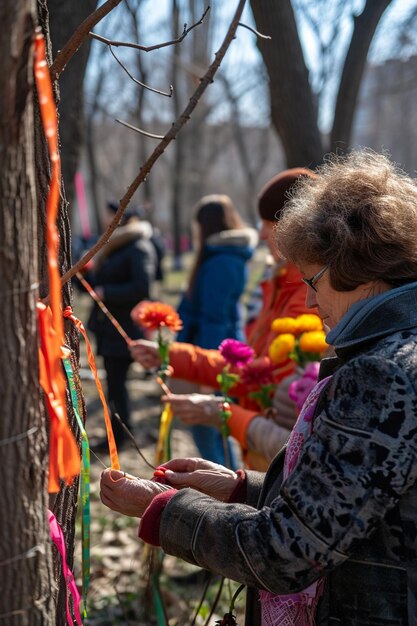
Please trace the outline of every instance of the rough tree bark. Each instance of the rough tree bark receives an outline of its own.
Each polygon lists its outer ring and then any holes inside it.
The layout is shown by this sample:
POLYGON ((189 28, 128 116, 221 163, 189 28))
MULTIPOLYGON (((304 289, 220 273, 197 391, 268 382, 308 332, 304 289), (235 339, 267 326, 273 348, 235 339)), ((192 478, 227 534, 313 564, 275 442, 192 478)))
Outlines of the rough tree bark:
MULTIPOLYGON (((34 118, 34 134, 36 159, 35 170, 38 218, 38 273, 40 285, 39 294, 41 298, 48 296, 48 282, 45 229, 46 225, 46 202, 49 188, 50 166, 44 132, 37 107, 35 107, 34 118)), ((70 486, 62 484, 60 492, 49 499, 49 507, 55 515, 63 531, 66 544, 68 567, 73 568, 75 528, 75 518, 77 510, 78 486, 78 479, 70 486)), ((53 547, 53 575, 51 576, 50 589, 55 605, 56 617, 54 622, 55 626, 66 626, 66 613, 65 609, 67 593, 66 582, 62 573, 61 560, 57 550, 53 547)), ((70 222, 62 187, 62 197, 59 209, 57 224, 60 239, 59 262, 60 273, 64 273, 71 265, 71 243, 70 222)), ((65 320, 65 338, 66 346, 70 349, 75 370, 75 379, 80 398, 83 398, 77 369, 79 356, 79 335, 72 323, 65 320)), ((49 14, 48 10, 49 2, 45 0, 37 0, 38 20, 44 34, 47 46, 47 58, 49 65, 52 61, 51 44, 49 33, 49 14)), ((62 290, 63 306, 72 305, 72 289, 70 281, 62 290)), ((67 408, 69 421, 74 432, 79 438, 79 432, 68 394, 67 408)), ((85 409, 82 414, 85 420, 85 409)))
MULTIPOLYGON (((69 62, 59 80, 60 99, 59 104, 62 171, 66 197, 70 208, 70 215, 74 193, 74 178, 78 165, 84 130, 83 81, 89 54, 91 40, 87 39, 77 51, 76 57, 69 62)), ((68 1, 56 0, 48 0, 50 35, 54 57, 69 39, 78 26, 83 22, 86 17, 96 9, 97 0, 68 1)))
POLYGON ((358 98, 360 86, 365 68, 368 51, 376 29, 384 12, 392 0, 373 0, 367 2, 362 13, 354 19, 354 30, 345 61, 339 87, 335 109, 334 120, 330 140, 330 150, 349 148, 355 110, 358 98))
POLYGON ((273 37, 271 41, 259 39, 258 45, 266 66, 270 81, 271 107, 271 116, 273 124, 282 141, 287 160, 288 167, 301 166, 313 167, 321 162, 324 154, 337 146, 348 150, 359 89, 370 45, 377 26, 385 10, 392 0, 367 0, 361 15, 355 18, 353 35, 346 56, 336 102, 331 140, 328 145, 323 145, 318 126, 316 98, 312 91, 296 25, 294 14, 290 0, 251 0, 251 5, 258 31, 273 37))
MULTIPOLYGON (((181 240, 182 224, 181 217, 183 213, 182 207, 183 197, 183 181, 185 161, 185 144, 182 132, 176 139, 174 146, 175 175, 173 180, 172 197, 171 201, 172 209, 173 258, 173 270, 181 270, 183 265, 182 260, 181 240)), ((180 100, 180 91, 178 65, 175 60, 176 55, 181 53, 175 45, 172 51, 172 63, 171 67, 172 83, 174 87, 173 97, 173 103, 174 119, 177 119, 180 114, 182 107, 180 100)), ((172 25, 173 37, 177 37, 179 30, 179 9, 177 0, 172 0, 172 25)))
POLYGON ((36 307, 38 274, 37 253, 37 224, 35 174, 33 96, 33 55, 32 40, 36 18, 36 0, 2 0, 0 11, 3 33, 0 43, 2 78, 0 82, 0 247, 0 299, 2 307, 2 331, 0 335, 0 351, 3 357, 0 362, 0 448, 2 455, 2 504, 0 508, 0 621, 11 626, 46 626, 55 624, 55 610, 51 592, 53 584, 51 551, 47 518, 48 502, 46 484, 48 461, 45 415, 42 408, 38 379, 37 347, 38 343, 36 307))
POLYGON ((257 44, 264 60, 269 77, 272 122, 282 142, 286 157, 288 167, 308 166, 313 167, 321 161, 323 152, 322 142, 317 123, 317 107, 310 87, 308 72, 304 59, 292 5, 290 0, 250 0, 257 28, 262 34, 271 36, 271 40, 258 38, 257 44))

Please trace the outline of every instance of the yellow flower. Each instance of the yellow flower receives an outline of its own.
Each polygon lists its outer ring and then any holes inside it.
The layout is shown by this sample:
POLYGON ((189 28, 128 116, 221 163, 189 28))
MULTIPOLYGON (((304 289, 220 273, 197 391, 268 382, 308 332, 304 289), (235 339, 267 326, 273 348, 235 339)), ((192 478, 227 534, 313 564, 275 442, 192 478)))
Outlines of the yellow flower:
POLYGON ((299 349, 304 352, 315 353, 322 353, 327 349, 328 345, 325 340, 325 335, 324 331, 320 330, 321 331, 315 331, 305 332, 300 336, 299 341, 299 349))
POLYGON ((272 331, 278 334, 287 333, 298 334, 298 324, 296 319, 291 317, 283 317, 281 318, 277 318, 272 322, 271 327, 272 331))
POLYGON ((323 328, 322 320, 317 315, 313 314, 302 314, 297 317, 296 320, 299 334, 308 331, 321 331, 323 328))
POLYGON ((269 357, 273 363, 278 364, 288 359, 289 355, 293 350, 295 346, 295 336, 289 333, 285 333, 280 335, 273 340, 269 347, 269 357))

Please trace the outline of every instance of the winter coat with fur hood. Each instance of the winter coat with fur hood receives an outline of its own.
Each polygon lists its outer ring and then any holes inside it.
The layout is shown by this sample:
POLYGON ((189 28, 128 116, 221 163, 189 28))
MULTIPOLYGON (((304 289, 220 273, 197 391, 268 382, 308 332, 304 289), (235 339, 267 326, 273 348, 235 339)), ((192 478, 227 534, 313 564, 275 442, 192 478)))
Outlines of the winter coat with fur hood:
MULTIPOLYGON (((106 247, 101 250, 95 261, 94 271, 87 277, 94 286, 101 286, 104 290, 104 302, 110 311, 132 339, 137 339, 143 337, 143 332, 131 319, 130 312, 135 305, 142 300, 150 298, 152 284, 155 278, 156 264, 156 256, 154 247, 151 241, 152 227, 147 221, 129 222, 129 223, 116 229, 106 247)), ((97 348, 97 353, 103 356, 124 357, 129 357, 129 351, 125 341, 95 303, 88 322, 88 328, 96 334, 97 348)))

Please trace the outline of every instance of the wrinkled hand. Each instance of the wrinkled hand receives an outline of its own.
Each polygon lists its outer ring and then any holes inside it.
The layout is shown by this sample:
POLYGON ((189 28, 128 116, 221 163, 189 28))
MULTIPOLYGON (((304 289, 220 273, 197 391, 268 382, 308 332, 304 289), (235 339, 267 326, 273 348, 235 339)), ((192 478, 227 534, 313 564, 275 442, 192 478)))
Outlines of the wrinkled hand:
POLYGON ((141 340, 132 341, 129 345, 130 354, 134 360, 140 363, 144 369, 158 368, 161 364, 161 360, 158 351, 158 346, 156 342, 140 339, 141 340))
POLYGON ((221 465, 199 458, 184 458, 182 459, 174 459, 160 466, 166 468, 165 477, 168 483, 174 487, 179 488, 190 487, 226 503, 240 479, 237 473, 221 465))
POLYGON ((138 478, 120 471, 108 468, 102 472, 100 483, 100 496, 101 500, 108 508, 128 516, 137 517, 142 517, 144 512, 155 496, 162 492, 170 489, 171 487, 148 480, 138 478))
POLYGON ((216 426, 221 426, 222 422, 220 415, 220 405, 224 398, 210 394, 205 394, 193 393, 191 394, 173 394, 162 396, 162 401, 170 403, 173 413, 177 417, 184 423, 188 425, 201 424, 216 426))

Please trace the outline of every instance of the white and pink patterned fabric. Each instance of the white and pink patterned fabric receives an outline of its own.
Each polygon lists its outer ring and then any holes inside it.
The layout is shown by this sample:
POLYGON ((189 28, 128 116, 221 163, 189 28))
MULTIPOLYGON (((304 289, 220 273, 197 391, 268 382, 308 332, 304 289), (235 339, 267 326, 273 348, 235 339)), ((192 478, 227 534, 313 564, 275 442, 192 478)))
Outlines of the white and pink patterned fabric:
MULTIPOLYGON (((259 591, 262 615, 262 626, 315 626, 315 614, 318 602, 323 590, 324 584, 323 579, 319 579, 301 592, 285 595, 277 595, 263 590, 259 591)), ((284 460, 284 480, 290 475, 297 463, 306 439, 311 435, 314 412, 320 393, 330 377, 327 377, 315 385, 305 401, 289 439, 284 460)))

